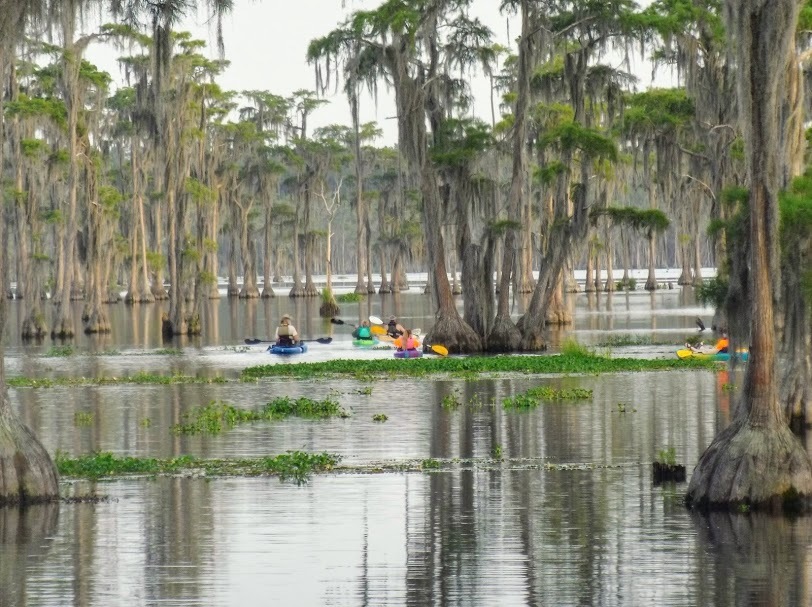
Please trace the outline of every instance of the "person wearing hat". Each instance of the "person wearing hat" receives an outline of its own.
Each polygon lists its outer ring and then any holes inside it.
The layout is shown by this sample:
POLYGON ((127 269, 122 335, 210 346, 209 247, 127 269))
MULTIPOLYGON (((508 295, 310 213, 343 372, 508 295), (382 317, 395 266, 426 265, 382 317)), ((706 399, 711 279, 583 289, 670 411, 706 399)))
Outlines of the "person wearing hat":
POLYGON ((281 317, 279 326, 277 327, 275 336, 277 345, 282 346, 294 346, 298 341, 298 332, 291 322, 291 315, 285 314, 281 317))
POLYGON ((403 327, 398 324, 395 316, 390 316, 389 321, 387 325, 387 335, 393 339, 396 339, 401 336, 404 332, 403 327))

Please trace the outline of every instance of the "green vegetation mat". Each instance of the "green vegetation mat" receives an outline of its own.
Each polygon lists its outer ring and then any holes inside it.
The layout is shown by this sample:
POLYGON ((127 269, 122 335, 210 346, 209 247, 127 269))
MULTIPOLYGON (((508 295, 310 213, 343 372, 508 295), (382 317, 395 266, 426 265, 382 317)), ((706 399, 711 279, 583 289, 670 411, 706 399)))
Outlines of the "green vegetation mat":
MULTIPOLYGON (((526 374, 593 374, 619 372, 697 369, 719 369, 718 363, 711 360, 693 359, 660 359, 614 358, 593 354, 576 353, 572 354, 525 356, 478 356, 400 360, 396 359, 365 360, 345 359, 320 362, 263 365, 246 368, 241 372, 240 381, 255 381, 264 377, 280 377, 309 378, 321 376, 349 376, 365 380, 380 377, 414 377, 443 374, 472 379, 481 374, 521 373, 526 374)), ((17 376, 6 378, 7 386, 14 388, 36 388, 133 384, 148 385, 229 383, 224 377, 201 377, 176 374, 166 375, 142 372, 123 376, 34 378, 17 376)))
POLYGON ((65 477, 97 480, 102 478, 144 476, 174 475, 183 474, 195 476, 248 476, 271 475, 277 476, 282 480, 306 481, 312 473, 331 470, 340 460, 340 456, 327 453, 312 454, 300 451, 291 451, 277 456, 245 459, 213 459, 205 460, 187 456, 165 459, 118 456, 108 452, 99 452, 72 459, 62 452, 56 452, 55 461, 59 474, 65 477))
POLYGON ((265 377, 305 377, 337 375, 347 375, 366 378, 377 376, 402 376, 407 377, 437 374, 520 373, 570 374, 577 373, 593 374, 617 372, 686 369, 719 368, 712 361, 692 359, 655 359, 615 358, 586 354, 563 354, 544 356, 478 356, 447 358, 427 358, 407 360, 386 359, 378 360, 338 360, 322 362, 264 365, 245 368, 241 374, 242 381, 250 381, 265 377))
POLYGON ((645 464, 605 464, 592 462, 570 463, 559 463, 547 461, 543 458, 504 458, 495 456, 490 458, 421 459, 393 460, 381 462, 371 462, 354 465, 340 465, 341 455, 326 453, 310 453, 299 451, 292 451, 279 455, 260 458, 200 459, 189 456, 182 456, 170 459, 142 458, 115 455, 108 452, 99 452, 72 459, 62 452, 57 453, 55 459, 59 474, 67 479, 86 479, 93 480, 151 476, 182 476, 207 478, 232 477, 276 476, 283 480, 292 480, 300 483, 308 481, 314 473, 344 473, 367 474, 409 472, 429 473, 465 469, 539 469, 558 471, 629 467, 639 466, 645 464))

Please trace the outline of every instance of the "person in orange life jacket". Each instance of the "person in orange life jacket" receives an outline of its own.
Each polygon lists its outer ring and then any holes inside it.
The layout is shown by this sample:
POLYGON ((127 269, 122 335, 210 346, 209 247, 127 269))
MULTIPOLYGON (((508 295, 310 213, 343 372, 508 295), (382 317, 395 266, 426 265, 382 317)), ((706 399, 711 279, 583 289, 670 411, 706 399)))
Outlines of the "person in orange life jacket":
POLYGON ((281 317, 279 326, 277 327, 275 336, 277 345, 282 346, 292 346, 298 344, 298 333, 296 329, 292 324, 290 315, 285 314, 281 317))
POLYGON ((395 316, 390 316, 389 321, 387 325, 387 334, 394 339, 395 339, 403 335, 404 331, 403 327, 398 324, 395 316))
POLYGON ((397 347, 398 351, 411 350, 416 350, 420 345, 419 341, 412 336, 410 330, 406 329, 403 335, 402 335, 395 340, 394 345, 397 347))
POLYGON ((352 333, 352 337, 356 339, 368 340, 372 339, 372 335, 369 321, 363 321, 361 325, 356 328, 352 333))
POLYGON ((725 353, 729 353, 729 341, 727 333, 724 330, 721 337, 713 347, 707 346, 702 341, 696 347, 686 343, 686 346, 692 350, 692 351, 706 354, 725 353))
POLYGON ((729 341, 728 337, 727 332, 723 331, 722 336, 717 342, 714 347, 717 353, 728 353, 729 349, 729 341))

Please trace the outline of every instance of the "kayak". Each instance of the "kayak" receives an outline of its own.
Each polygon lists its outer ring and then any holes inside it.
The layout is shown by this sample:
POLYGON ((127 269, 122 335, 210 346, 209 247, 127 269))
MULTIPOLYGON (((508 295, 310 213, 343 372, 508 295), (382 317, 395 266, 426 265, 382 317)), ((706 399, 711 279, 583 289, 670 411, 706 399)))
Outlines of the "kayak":
MULTIPOLYGON (((731 356, 730 353, 715 353, 695 352, 689 349, 681 349, 676 352, 679 359, 689 358, 706 359, 722 362, 726 362, 729 361, 731 356)), ((749 354, 747 350, 737 350, 736 355, 735 353, 737 359, 743 362, 747 362, 749 354)))
POLYGON ((307 352, 307 345, 305 343, 289 346, 283 346, 274 344, 267 349, 271 354, 286 355, 298 354, 307 352))
POLYGON ((378 344, 379 340, 373 337, 374 338, 357 338, 352 341, 353 346, 363 347, 374 346, 378 344))
POLYGON ((423 356, 422 350, 415 349, 413 350, 407 350, 403 351, 399 350, 396 350, 393 355, 397 358, 419 358, 423 356))

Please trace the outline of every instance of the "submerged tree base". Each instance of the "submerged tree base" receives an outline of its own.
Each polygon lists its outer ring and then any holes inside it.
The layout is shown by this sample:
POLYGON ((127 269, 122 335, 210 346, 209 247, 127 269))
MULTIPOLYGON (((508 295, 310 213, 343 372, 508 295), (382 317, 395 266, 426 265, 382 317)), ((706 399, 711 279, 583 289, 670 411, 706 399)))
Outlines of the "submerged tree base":
POLYGON ((690 508, 702 511, 718 510, 739 511, 760 510, 774 512, 812 512, 812 463, 803 446, 787 425, 779 423, 765 426, 751 425, 745 417, 735 421, 720 433, 702 455, 693 473, 686 497, 686 505, 690 508))
POLYGON ((441 345, 448 349, 449 353, 460 353, 464 354, 480 352, 483 350, 482 342, 478 334, 458 315, 445 315, 440 317, 425 337, 424 344, 441 345))
POLYGON ((486 350, 492 353, 504 353, 517 351, 520 347, 522 336, 519 330, 509 317, 501 316, 497 316, 492 327, 490 332, 487 337, 486 350))
MULTIPOLYGON (((0 506, 13 505, 26 505, 52 501, 59 498, 57 470, 54 464, 47 452, 28 427, 15 417, 7 403, 0 403, 0 506)), ((5 393, 0 398, 7 399, 5 393)))

